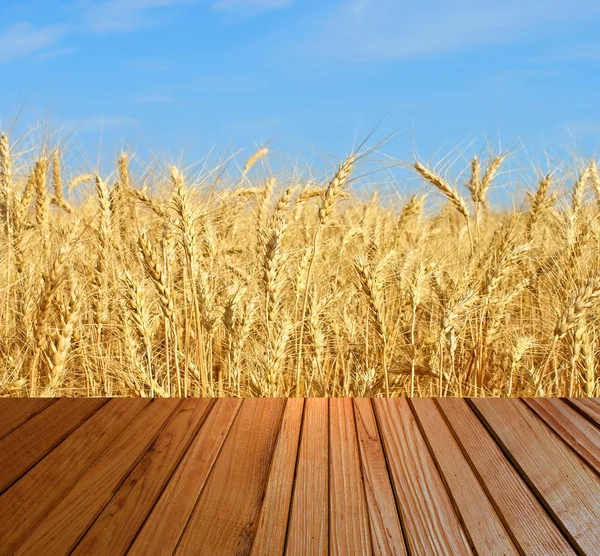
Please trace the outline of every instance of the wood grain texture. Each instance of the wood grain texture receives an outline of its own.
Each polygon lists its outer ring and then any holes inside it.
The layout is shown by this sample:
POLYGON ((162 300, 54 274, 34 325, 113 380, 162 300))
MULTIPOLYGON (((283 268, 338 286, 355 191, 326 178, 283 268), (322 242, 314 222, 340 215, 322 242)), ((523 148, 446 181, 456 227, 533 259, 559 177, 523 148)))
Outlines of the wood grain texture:
POLYGON ((406 555, 406 548, 383 450, 374 414, 371 399, 362 398, 353 400, 357 432, 370 525, 373 553, 379 555, 406 555))
POLYGON ((518 553, 494 508, 462 453, 432 399, 415 399, 410 401, 438 468, 450 493, 470 541, 478 554, 518 554, 518 553))
POLYGON ((207 417, 184 457, 166 487, 132 545, 128 555, 150 556, 173 553, 200 494, 210 473, 242 403, 239 399, 231 398, 227 399, 219 399, 207 417))
POLYGON ((600 399, 596 398, 595 399, 581 398, 570 398, 565 401, 575 408, 594 424, 596 426, 600 429, 600 399))
POLYGON ((19 426, 51 404, 55 403, 56 399, 46 398, 2 398, 0 401, 0 440, 19 426))
POLYGON ((513 538, 524 553, 534 556, 561 555, 573 555, 574 551, 518 473, 505 457, 502 451, 470 408, 465 400, 446 398, 436 400, 437 405, 446 419, 471 466, 484 486, 488 495, 498 509, 511 533, 513 538))
POLYGON ((587 420, 569 406, 559 399, 530 398, 523 401, 557 433, 559 437, 573 449, 596 473, 600 475, 600 430, 595 427, 587 420))
POLYGON ((57 556, 70 553, 109 501, 115 491, 144 454, 181 401, 162 399, 152 401, 133 422, 80 478, 60 501, 38 524, 17 547, 14 553, 19 555, 50 554, 57 556))
POLYGON ((480 418, 502 447, 505 454, 515 464, 531 487, 536 491, 563 526, 570 538, 583 552, 591 554, 597 552, 600 535, 600 479, 574 454, 557 438, 549 432, 545 424, 533 414, 519 400, 478 398, 471 401, 480 418))
POLYGON ((214 401, 207 399, 185 399, 174 416, 165 427, 104 509, 72 553, 74 555, 94 554, 108 556, 125 553, 136 535, 189 444, 197 432, 214 401))
POLYGON ((594 423, 595 400, 450 399, 431 400, 381 399, 195 399, 60 399, 43 408, 27 401, 22 409, 13 404, 15 417, 6 412, 11 431, 0 442, 13 457, 0 453, 14 479, 0 496, 0 555, 77 554, 185 555, 356 554, 519 554, 546 555, 596 554, 600 532, 599 430, 594 423))
POLYGON ((413 415, 407 401, 403 399, 375 399, 374 404, 389 468, 410 554, 428 555, 435 554, 472 554, 471 550, 450 500, 413 415))
POLYGON ((343 399, 331 399, 329 412, 330 432, 329 477, 330 485, 329 508, 330 532, 329 553, 333 555, 360 554, 368 555, 372 553, 368 516, 359 455, 353 409, 352 400, 347 398, 343 399))
POLYGON ((266 491, 261 511, 257 530, 251 552, 252 556, 262 556, 266 554, 283 554, 290 509, 292 491, 298 450, 304 405, 304 399, 287 399, 281 427, 274 453, 266 491))
POLYGON ((329 430, 328 400, 321 398, 306 399, 300 447, 288 532, 286 554, 312 556, 328 554, 329 486, 328 454, 329 430))
POLYGON ((96 399, 61 399, 27 421, 21 426, 0 440, 0 493, 31 468, 104 404, 108 400, 96 399))
POLYGON ((0 497, 0 555, 8 554, 17 544, 56 503, 64 496, 81 475, 102 453, 135 418, 149 402, 149 400, 134 399, 124 402, 120 400, 111 400, 87 420, 64 441, 0 497))
POLYGON ((223 556, 249 554, 255 534, 275 444, 285 403, 284 399, 245 399, 211 473, 192 513, 176 550, 176 554, 218 555, 223 556))

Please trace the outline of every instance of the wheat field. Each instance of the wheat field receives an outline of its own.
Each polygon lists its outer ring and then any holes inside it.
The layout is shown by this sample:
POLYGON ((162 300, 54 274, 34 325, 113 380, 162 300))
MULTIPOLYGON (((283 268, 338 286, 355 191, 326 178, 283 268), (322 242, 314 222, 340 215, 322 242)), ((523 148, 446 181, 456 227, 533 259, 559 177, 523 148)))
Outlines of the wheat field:
POLYGON ((235 161, 193 171, 166 163, 141 164, 122 152, 111 171, 78 172, 64 164, 66 152, 43 141, 27 150, 3 134, 0 143, 0 396, 599 396, 600 278, 600 177, 594 160, 539 172, 521 206, 490 206, 489 193, 507 161, 506 153, 477 157, 456 172, 436 172, 436 160, 406 162, 421 184, 420 193, 382 200, 376 187, 369 199, 361 199, 353 190, 370 150, 353 152, 320 178, 271 173, 266 146, 236 166, 235 161))

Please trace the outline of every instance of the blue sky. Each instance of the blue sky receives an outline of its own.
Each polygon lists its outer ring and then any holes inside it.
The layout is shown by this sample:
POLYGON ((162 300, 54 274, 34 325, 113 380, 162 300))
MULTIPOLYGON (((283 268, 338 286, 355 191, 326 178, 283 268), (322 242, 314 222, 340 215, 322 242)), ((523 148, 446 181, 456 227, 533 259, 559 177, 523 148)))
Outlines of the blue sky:
POLYGON ((595 0, 505 0, 495 3, 470 0, 423 0, 419 2, 384 0, 5 0, 0 3, 0 126, 8 127, 18 118, 15 132, 38 122, 48 123, 53 130, 76 130, 77 143, 94 157, 102 140, 102 151, 111 156, 122 146, 199 160, 212 149, 221 154, 236 148, 248 153, 267 140, 274 151, 293 159, 322 152, 343 156, 357 139, 362 139, 385 114, 385 120, 377 138, 399 129, 399 137, 384 151, 401 158, 419 157, 440 160, 455 147, 479 150, 488 142, 497 147, 526 149, 531 157, 541 157, 545 149, 560 154, 573 147, 583 154, 597 154, 600 135, 600 3, 595 0))

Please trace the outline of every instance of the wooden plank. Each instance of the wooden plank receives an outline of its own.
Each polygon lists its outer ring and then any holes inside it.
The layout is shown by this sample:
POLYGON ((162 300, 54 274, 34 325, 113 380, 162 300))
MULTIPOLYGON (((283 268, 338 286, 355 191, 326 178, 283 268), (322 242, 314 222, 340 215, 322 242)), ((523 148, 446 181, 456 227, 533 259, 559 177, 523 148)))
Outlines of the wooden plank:
POLYGON ((472 554, 471 550, 445 488, 406 399, 375 399, 374 404, 389 468, 410 554, 472 554))
POLYGON ((364 488, 362 479, 352 401, 348 398, 330 399, 329 421, 330 425, 330 495, 329 499, 330 529, 330 554, 336 555, 359 554, 367 555, 372 553, 371 543, 364 488))
POLYGON ((354 401, 355 417, 367 504, 368 509, 373 550, 374 554, 388 555, 392 556, 407 554, 392 487, 379 434, 371 400, 363 397, 354 401))
POLYGON ((474 408, 490 432, 501 446, 505 454, 519 470, 521 474, 544 502, 546 509, 552 512, 557 520, 562 524, 570 539, 581 551, 592 554, 597 551, 600 534, 600 479, 547 428, 542 421, 530 412, 520 400, 479 398, 471 400, 474 408))
POLYGON ((411 404, 437 466, 452 497, 459 516, 472 545, 479 554, 519 554, 513 544, 499 517, 464 456, 432 399, 411 399, 411 404))
POLYGON ((1 439, 35 415, 57 400, 50 398, 4 398, 0 400, 0 439, 1 439))
POLYGON ((257 530, 251 552, 252 556, 261 556, 267 554, 283 554, 292 495, 304 405, 304 399, 287 399, 281 427, 274 453, 266 491, 261 511, 257 530))
POLYGON ((241 404, 241 400, 233 398, 218 399, 166 487, 132 545, 127 555, 149 556, 153 555, 172 554, 175 549, 191 513, 211 471, 241 404))
POLYGON ((596 398, 595 399, 585 398, 570 398, 565 400, 569 404, 582 414, 596 426, 600 429, 600 399, 596 398))
POLYGON ((102 555, 124 554, 127 550, 159 496, 185 451, 194 437, 211 407, 213 401, 208 399, 186 399, 181 405, 174 416, 153 443, 148 451, 127 478, 77 546, 72 554, 77 555, 93 554, 102 555))
POLYGON ((323 398, 306 399, 300 445, 288 532, 286 553, 293 555, 300 554, 309 556, 328 554, 329 485, 328 460, 328 400, 323 398))
POLYGON ((523 399, 536 413, 542 419, 598 474, 600 474, 600 430, 595 427, 586 419, 569 406, 558 399, 538 398, 523 399))
POLYGON ((170 417, 180 404, 180 400, 154 399, 101 456, 79 479, 67 493, 23 540, 17 547, 13 554, 25 555, 38 554, 50 554, 57 556, 70 553, 109 501, 118 487, 145 453, 170 417))
POLYGON ((102 453, 148 404, 149 400, 132 399, 130 400, 112 400, 102 407, 76 430, 62 443, 28 473, 0 496, 0 555, 8 554, 33 527, 65 494, 81 475, 102 453))
POLYGON ((103 399, 61 399, 30 419, 0 441, 0 494, 59 444, 74 430, 103 405, 108 401, 103 399))
POLYGON ((250 552, 269 473, 269 469, 285 403, 285 399, 245 399, 221 452, 192 513, 176 550, 176 554, 216 554, 224 556, 238 554, 246 554, 250 552))
POLYGON ((532 556, 561 555, 573 555, 574 551, 518 473, 505 457, 501 450, 474 413, 463 399, 444 398, 435 401, 451 428, 464 454, 510 531, 514 541, 524 553, 532 556))

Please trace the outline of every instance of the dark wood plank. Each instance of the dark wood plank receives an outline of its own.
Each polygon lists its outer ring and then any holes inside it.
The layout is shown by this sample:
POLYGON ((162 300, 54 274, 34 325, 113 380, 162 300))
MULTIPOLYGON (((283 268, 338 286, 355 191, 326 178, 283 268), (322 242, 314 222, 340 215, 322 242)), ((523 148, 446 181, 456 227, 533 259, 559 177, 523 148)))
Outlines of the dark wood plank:
POLYGON ((210 473, 242 403, 239 398, 218 399, 167 485, 128 552, 129 556, 144 556, 172 554, 175 549, 191 513, 210 473))
POLYGON ((515 542, 525 554, 534 556, 559 555, 571 555, 575 552, 515 469, 505 457, 502 451, 467 404, 463 399, 444 398, 435 401, 451 428, 465 456, 508 527, 515 542))
POLYGON ((0 440, 8 434, 32 417, 56 401, 55 399, 47 398, 2 398, 0 401, 0 440))
POLYGON ((94 554, 111 556, 125 553, 152 508, 183 454, 198 431, 213 402, 208 399, 186 399, 179 408, 176 414, 155 440, 150 448, 115 494, 72 553, 76 555, 94 554))
POLYGON ((285 399, 245 399, 219 456, 193 511, 177 547, 176 554, 212 554, 224 556, 249 553, 253 542, 274 448, 285 403, 285 399))
POLYGON ((594 426, 586 419, 568 405, 559 399, 537 398, 524 399, 525 403, 535 411, 537 415, 541 418, 598 474, 600 474, 600 430, 594 426))
POLYGON ((600 428, 600 399, 596 398, 592 399, 588 398, 570 398, 565 400, 567 402, 588 418, 594 425, 600 428))
POLYGON ((118 487, 145 453, 179 405, 181 400, 160 399, 152 401, 130 425, 86 472, 79 479, 60 501, 37 525, 18 546, 14 553, 19 555, 50 554, 57 556, 70 553, 109 501, 118 487))
POLYGON ((328 554, 329 531, 328 524, 329 515, 328 511, 329 499, 328 445, 329 439, 328 429, 329 413, 328 400, 323 398, 306 399, 295 484, 292 499, 292 505, 288 529, 286 554, 319 555, 328 554))
POLYGON ((35 525, 65 494, 81 475, 103 452, 148 404, 149 400, 136 399, 112 400, 102 407, 76 430, 63 442, 9 489, 0 498, 0 555, 9 554, 18 543, 35 525))
POLYGON ((5 490, 59 444, 74 430, 108 401, 101 399, 61 399, 30 419, 0 441, 0 493, 5 490))
POLYGON ((414 411, 438 468, 450 493, 470 541, 478 554, 518 554, 518 553, 494 508, 451 433, 433 400, 424 398, 411 400, 414 411))
POLYGON ((290 509, 297 455, 299 446, 300 434, 304 404, 304 399, 288 399, 286 405, 281 427, 274 453, 266 491, 262 506, 257 530, 251 552, 252 556, 261 556, 267 554, 283 554, 290 509))
POLYGON ((370 399, 361 398, 354 400, 355 417, 367 504, 368 509, 373 550, 374 554, 383 555, 406 555, 406 549, 383 449, 377 427, 372 404, 370 399))
POLYGON ((374 404, 389 468, 410 554, 471 554, 472 552, 447 493, 407 401, 403 399, 375 399, 374 404))
POLYGON ((600 479, 548 429, 544 423, 525 407, 521 400, 507 399, 490 399, 476 398, 471 402, 485 425, 501 446, 505 454, 513 463, 549 509, 562 524, 570 539, 583 552, 592 554, 597 551, 600 537, 600 479))
POLYGON ((335 398, 330 400, 329 420, 330 424, 330 495, 329 499, 330 529, 330 554, 340 555, 355 554, 372 554, 370 534, 364 487, 361 474, 360 458, 358 448, 352 401, 348 398, 335 398))

